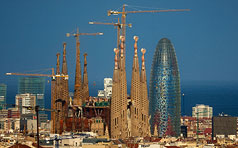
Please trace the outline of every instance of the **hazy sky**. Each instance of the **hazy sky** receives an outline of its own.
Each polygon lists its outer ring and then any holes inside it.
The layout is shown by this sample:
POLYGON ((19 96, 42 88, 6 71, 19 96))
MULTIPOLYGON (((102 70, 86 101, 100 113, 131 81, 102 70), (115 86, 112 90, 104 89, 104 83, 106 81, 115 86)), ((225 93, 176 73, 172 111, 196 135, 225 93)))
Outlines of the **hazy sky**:
POLYGON ((130 83, 133 54, 134 35, 139 36, 138 45, 139 49, 146 48, 147 52, 145 56, 146 60, 147 78, 149 80, 151 64, 156 45, 161 38, 165 37, 170 39, 174 46, 177 55, 181 78, 182 82, 191 80, 234 81, 238 80, 238 71, 237 67, 238 61, 238 36, 238 18, 238 0, 232 0, 155 0, 129 0, 125 1, 119 0, 45 0, 38 1, 25 0, 0 0, 0 48, 1 52, 0 57, 0 83, 6 83, 17 82, 15 77, 4 76, 6 72, 21 72, 56 67, 56 52, 62 53, 63 42, 67 42, 67 54, 68 70, 70 78, 70 85, 74 83, 75 63, 75 41, 74 37, 66 38, 65 33, 75 31, 78 26, 81 33, 85 33, 104 32, 103 36, 80 36, 81 61, 82 61, 84 52, 88 52, 88 75, 90 85, 94 80, 96 83, 103 82, 103 77, 112 77, 114 62, 114 54, 113 50, 116 46, 116 30, 113 26, 99 25, 89 25, 88 21, 112 22, 116 22, 116 19, 122 16, 107 16, 107 10, 111 9, 121 11, 123 3, 127 4, 126 10, 182 9, 191 9, 191 12, 173 12, 130 14, 127 15, 127 23, 132 23, 133 28, 127 28, 126 45, 127 78, 130 83))

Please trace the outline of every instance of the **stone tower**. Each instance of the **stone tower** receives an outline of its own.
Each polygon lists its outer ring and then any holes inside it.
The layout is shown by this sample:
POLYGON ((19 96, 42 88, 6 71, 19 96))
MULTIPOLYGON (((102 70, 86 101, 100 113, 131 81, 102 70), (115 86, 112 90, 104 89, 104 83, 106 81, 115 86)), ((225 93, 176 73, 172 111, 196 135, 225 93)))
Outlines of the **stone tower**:
POLYGON ((134 47, 134 54, 132 71, 131 90, 131 102, 128 102, 127 97, 127 87, 125 65, 125 49, 124 43, 125 39, 122 35, 120 38, 121 42, 120 46, 121 50, 119 58, 118 57, 119 50, 117 49, 114 50, 116 54, 115 57, 115 64, 113 76, 112 94, 111 105, 111 135, 110 135, 112 139, 123 139, 131 137, 137 137, 150 136, 150 129, 148 107, 149 106, 147 89, 146 76, 144 55, 145 53, 145 49, 142 49, 142 62, 141 75, 140 73, 138 56, 137 51, 137 46, 138 38, 136 35, 134 38, 135 42, 134 47))
POLYGON ((81 106, 83 102, 82 103, 83 99, 82 101, 83 97, 83 92, 82 81, 81 70, 80 55, 80 50, 79 46, 80 46, 79 40, 77 37, 76 46, 76 65, 75 80, 74 96, 74 105, 79 106, 81 106))
POLYGON ((142 118, 141 114, 142 108, 141 96, 140 91, 141 93, 140 76, 139 62, 138 60, 137 47, 138 37, 136 36, 134 36, 135 43, 134 46, 134 54, 132 72, 131 89, 131 97, 132 105, 130 109, 131 117, 131 136, 136 137, 140 136, 142 132, 141 130, 142 130, 141 124, 142 118))
MULTIPOLYGON (((66 124, 68 113, 69 97, 68 79, 68 78, 69 77, 61 77, 61 98, 64 102, 62 113, 63 119, 63 131, 67 130, 66 129, 66 124)), ((67 70, 66 53, 66 43, 64 43, 63 46, 63 54, 62 71, 62 76, 67 76, 68 74, 67 70)))
POLYGON ((121 120, 121 91, 120 86, 121 88, 120 81, 120 71, 118 67, 118 58, 119 51, 118 49, 114 49, 115 55, 115 65, 113 75, 112 95, 111 104, 111 138, 113 139, 117 139, 121 137, 121 123, 123 123, 119 120, 121 120))
MULTIPOLYGON (((54 110, 56 109, 56 103, 55 105, 56 97, 56 78, 54 77, 52 77, 51 84, 51 109, 54 110)), ((53 112, 51 112, 51 122, 52 120, 51 125, 51 133, 55 133, 56 124, 55 120, 56 118, 56 114, 53 110, 53 112)), ((52 70, 52 75, 55 75, 54 70, 52 70)))
MULTIPOLYGON (((59 133, 61 133, 60 122, 63 118, 63 113, 62 109, 63 101, 61 98, 61 81, 60 77, 56 77, 56 89, 55 87, 56 92, 55 90, 56 99, 55 104, 56 102, 56 111, 57 109, 55 120, 55 133, 61 134, 59 133)), ((60 61, 59 57, 60 55, 58 52, 57 54, 57 62, 56 75, 60 75, 60 61)))
POLYGON ((84 91, 83 98, 83 102, 85 102, 85 99, 89 98, 89 92, 88 81, 87 66, 87 58, 86 60, 87 53, 84 53, 84 64, 83 79, 83 93, 84 91))
POLYGON ((125 55, 125 37, 123 36, 120 37, 121 42, 120 46, 121 50, 120 57, 120 82, 121 100, 121 118, 120 120, 121 124, 121 130, 120 132, 121 136, 119 136, 123 139, 127 137, 128 137, 128 130, 127 113, 127 85, 126 74, 125 55))
POLYGON ((145 58, 144 56, 146 51, 143 47, 141 50, 142 54, 142 60, 141 73, 140 77, 141 87, 141 96, 140 94, 141 98, 141 109, 142 119, 141 123, 142 131, 141 135, 144 137, 146 136, 150 136, 151 135, 150 131, 150 127, 149 120, 150 120, 149 113, 149 104, 148 97, 147 82, 146 75, 145 62, 145 58))

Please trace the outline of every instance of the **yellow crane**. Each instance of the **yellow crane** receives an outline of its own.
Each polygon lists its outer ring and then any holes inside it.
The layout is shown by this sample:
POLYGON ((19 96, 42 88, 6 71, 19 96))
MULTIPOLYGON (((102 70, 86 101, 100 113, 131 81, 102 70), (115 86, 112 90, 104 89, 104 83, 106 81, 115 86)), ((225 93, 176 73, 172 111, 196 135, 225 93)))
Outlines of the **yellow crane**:
POLYGON ((79 43, 79 36, 84 35, 102 35, 104 34, 100 32, 94 33, 79 33, 79 29, 77 27, 77 32, 75 33, 66 33, 66 35, 67 37, 74 36, 79 43))
POLYGON ((13 75, 28 76, 32 76, 47 77, 51 77, 53 80, 57 77, 66 77, 64 78, 68 79, 68 75, 62 75, 64 74, 59 75, 55 75, 54 72, 54 68, 50 68, 52 72, 51 74, 36 74, 22 73, 6 73, 6 75, 13 75))
POLYGON ((116 23, 111 23, 97 22, 89 22, 89 24, 95 24, 108 25, 112 25, 116 27, 117 31, 117 47, 119 50, 119 44, 120 32, 122 28, 122 26, 125 26, 132 27, 132 24, 121 24, 119 19, 118 17, 118 22, 116 23))
MULTIPOLYGON (((190 11, 190 9, 176 9, 160 10, 153 10, 137 11, 126 11, 125 8, 126 5, 124 4, 121 12, 117 11, 109 10, 107 14, 109 15, 107 16, 113 15, 117 15, 121 14, 122 15, 121 18, 122 24, 126 24, 126 18, 127 14, 132 13, 149 13, 164 12, 173 12, 186 11, 190 11)), ((126 29, 125 25, 122 25, 122 36, 124 36, 125 38, 126 33, 126 29)))

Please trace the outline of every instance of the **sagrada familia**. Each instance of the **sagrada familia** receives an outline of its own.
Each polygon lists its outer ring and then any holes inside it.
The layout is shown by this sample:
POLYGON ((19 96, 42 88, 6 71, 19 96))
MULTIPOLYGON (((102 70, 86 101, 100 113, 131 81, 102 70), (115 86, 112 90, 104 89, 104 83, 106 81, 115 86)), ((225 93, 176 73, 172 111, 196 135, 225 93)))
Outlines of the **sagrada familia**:
MULTIPOLYGON (((149 120, 150 120, 149 111, 149 105, 147 89, 147 85, 145 63, 145 54, 146 50, 142 48, 141 50, 142 54, 142 65, 140 71, 137 49, 138 36, 135 36, 133 64, 132 70, 131 91, 131 95, 127 94, 126 66, 125 53, 125 40, 124 36, 120 36, 120 49, 114 49, 115 55, 115 65, 113 75, 112 96, 110 100, 109 113, 105 112, 104 118, 108 120, 106 127, 105 134, 109 131, 108 135, 113 139, 125 139, 131 137, 140 137, 151 136, 149 120)), ((83 77, 81 73, 80 50, 79 36, 76 36, 76 68, 75 77, 74 94, 73 101, 69 96, 68 77, 63 77, 68 75, 66 57, 66 43, 63 44, 63 59, 61 73, 60 70, 60 54, 57 52, 57 58, 56 73, 51 82, 51 107, 53 111, 51 115, 51 133, 56 133, 60 134, 66 131, 77 132, 90 131, 89 124, 90 124, 87 116, 83 116, 83 107, 86 100, 90 98, 89 93, 87 69, 87 62, 86 58, 87 54, 84 54, 84 60, 83 77)))
POLYGON ((114 49, 115 55, 115 64, 113 76, 112 96, 111 101, 111 133, 110 135, 112 139, 123 139, 131 137, 141 137, 150 136, 149 111, 149 106, 147 88, 146 74, 145 63, 145 59, 144 57, 146 50, 142 48, 141 50, 142 54, 142 61, 141 72, 139 68, 139 63, 137 51, 137 46, 138 38, 136 35, 134 38, 135 42, 134 47, 134 54, 132 72, 131 88, 131 92, 130 99, 128 99, 127 90, 126 72, 125 51, 125 39, 122 35, 120 38, 121 43, 120 44, 120 56, 119 53, 119 49, 114 49))

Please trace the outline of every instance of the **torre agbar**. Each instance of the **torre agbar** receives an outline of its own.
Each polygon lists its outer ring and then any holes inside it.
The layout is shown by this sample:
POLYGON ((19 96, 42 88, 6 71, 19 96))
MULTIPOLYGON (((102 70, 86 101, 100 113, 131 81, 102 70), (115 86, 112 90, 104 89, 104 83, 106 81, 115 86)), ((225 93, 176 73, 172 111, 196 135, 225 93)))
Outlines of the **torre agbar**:
POLYGON ((151 117, 151 121, 150 119, 152 133, 156 133, 156 129, 159 136, 176 136, 176 137, 180 135, 180 123, 181 101, 180 80, 180 76, 178 66, 175 50, 170 40, 166 38, 162 38, 158 43, 154 54, 153 61, 151 69, 149 92, 149 110, 151 117))

